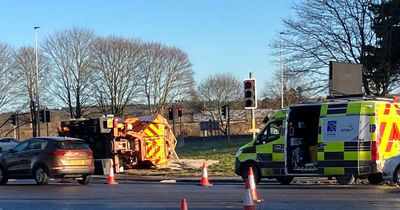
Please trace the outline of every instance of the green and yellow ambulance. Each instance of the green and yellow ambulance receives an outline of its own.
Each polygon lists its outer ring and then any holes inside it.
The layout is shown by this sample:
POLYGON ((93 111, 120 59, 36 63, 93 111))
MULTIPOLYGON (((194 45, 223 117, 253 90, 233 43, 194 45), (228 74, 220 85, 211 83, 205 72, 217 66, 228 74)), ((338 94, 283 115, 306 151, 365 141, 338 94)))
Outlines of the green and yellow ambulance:
POLYGON ((261 131, 253 140, 239 148, 235 156, 235 173, 246 179, 249 167, 253 167, 256 183, 260 182, 262 178, 275 178, 282 184, 289 184, 296 177, 335 177, 339 184, 352 184, 356 178, 367 178, 371 184, 379 184, 382 180, 382 168, 385 160, 389 158, 400 154, 400 104, 392 100, 358 98, 360 99, 337 99, 321 103, 312 103, 292 105, 277 112, 270 118, 261 131))

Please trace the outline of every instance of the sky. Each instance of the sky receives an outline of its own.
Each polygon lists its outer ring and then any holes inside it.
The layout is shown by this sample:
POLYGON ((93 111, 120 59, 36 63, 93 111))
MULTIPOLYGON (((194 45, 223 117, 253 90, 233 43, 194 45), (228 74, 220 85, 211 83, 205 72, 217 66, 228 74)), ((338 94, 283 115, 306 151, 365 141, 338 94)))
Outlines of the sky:
POLYGON ((259 89, 264 82, 271 79, 273 71, 279 70, 278 58, 272 55, 270 46, 273 40, 278 38, 279 32, 283 30, 282 19, 290 16, 292 0, 118 0, 0 0, 0 42, 6 43, 16 48, 27 45, 34 46, 35 42, 33 27, 37 25, 41 28, 37 31, 39 45, 48 35, 75 27, 81 27, 93 30, 98 36, 107 36, 114 35, 146 41, 153 41, 180 48, 187 53, 192 64, 192 68, 195 73, 194 77, 197 85, 206 78, 216 73, 232 73, 239 79, 246 79, 250 71, 256 79, 259 89))

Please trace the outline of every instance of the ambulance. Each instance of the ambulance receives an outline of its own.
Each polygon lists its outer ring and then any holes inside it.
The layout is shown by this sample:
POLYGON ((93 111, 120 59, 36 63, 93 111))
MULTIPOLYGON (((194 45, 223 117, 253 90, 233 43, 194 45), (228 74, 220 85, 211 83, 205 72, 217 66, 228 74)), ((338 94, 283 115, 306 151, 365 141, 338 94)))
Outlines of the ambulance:
POLYGON ((279 111, 272 116, 254 139, 237 150, 235 157, 235 173, 246 179, 249 167, 252 167, 256 183, 260 182, 262 178, 275 178, 282 184, 290 184, 295 177, 335 177, 338 184, 346 185, 351 184, 358 178, 367 178, 371 184, 378 184, 383 181, 382 170, 385 160, 400 154, 400 104, 397 99, 393 100, 361 97, 363 98, 347 98, 330 100, 320 103, 309 103, 292 105, 279 111))

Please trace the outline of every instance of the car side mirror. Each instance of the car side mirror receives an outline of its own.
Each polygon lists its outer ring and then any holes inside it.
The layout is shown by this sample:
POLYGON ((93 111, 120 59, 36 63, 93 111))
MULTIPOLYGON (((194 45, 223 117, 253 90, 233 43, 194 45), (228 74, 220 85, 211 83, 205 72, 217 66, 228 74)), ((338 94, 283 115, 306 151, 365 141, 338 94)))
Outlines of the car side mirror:
POLYGON ((13 148, 11 149, 9 149, 9 153, 15 154, 16 152, 17 151, 13 148))

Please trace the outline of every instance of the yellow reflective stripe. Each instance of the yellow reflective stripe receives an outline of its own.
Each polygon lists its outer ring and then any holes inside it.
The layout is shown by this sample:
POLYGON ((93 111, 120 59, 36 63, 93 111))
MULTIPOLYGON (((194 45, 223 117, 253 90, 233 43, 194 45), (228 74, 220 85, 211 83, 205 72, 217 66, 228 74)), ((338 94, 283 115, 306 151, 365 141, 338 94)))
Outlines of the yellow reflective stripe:
POLYGON ((318 141, 316 142, 320 143, 323 142, 322 138, 322 134, 318 134, 318 141))
POLYGON ((273 151, 272 147, 272 143, 267 144, 261 145, 260 145, 256 147, 256 153, 272 153, 273 151))
POLYGON ((322 104, 320 114, 322 116, 326 116, 327 115, 328 105, 329 104, 322 104))
POLYGON ((160 132, 158 128, 153 124, 151 124, 150 123, 149 128, 155 132, 156 134, 160 134, 160 132))
POLYGON ((323 161, 324 159, 324 152, 318 152, 317 155, 317 161, 323 161))
POLYGON ((324 168, 324 174, 340 175, 344 175, 345 173, 345 171, 343 167, 328 167, 324 168))
POLYGON ((261 171, 262 175, 273 174, 273 169, 271 168, 262 168, 261 171))
POLYGON ((344 152, 344 160, 356 160, 358 159, 358 155, 357 153, 359 152, 344 152))
POLYGON ((360 114, 364 115, 368 115, 375 114, 375 102, 363 102, 361 106, 360 114))
POLYGON ((346 114, 359 114, 361 109, 361 104, 360 102, 357 102, 353 103, 348 103, 347 107, 346 114))
POLYGON ((371 160, 371 151, 361 151, 363 152, 359 152, 359 160, 371 160))
POLYGON ((272 153, 272 161, 284 161, 284 153, 272 153))
POLYGON ((239 161, 243 162, 247 160, 255 160, 256 158, 256 153, 241 153, 243 154, 239 155, 238 160, 239 158, 239 161))
POLYGON ((328 142, 324 148, 324 152, 343 152, 344 150, 344 142, 329 142, 329 144, 328 142))

